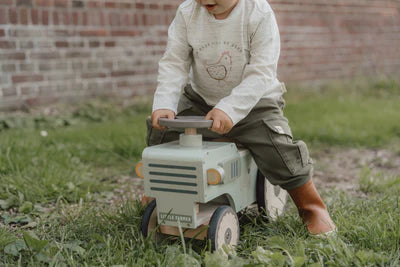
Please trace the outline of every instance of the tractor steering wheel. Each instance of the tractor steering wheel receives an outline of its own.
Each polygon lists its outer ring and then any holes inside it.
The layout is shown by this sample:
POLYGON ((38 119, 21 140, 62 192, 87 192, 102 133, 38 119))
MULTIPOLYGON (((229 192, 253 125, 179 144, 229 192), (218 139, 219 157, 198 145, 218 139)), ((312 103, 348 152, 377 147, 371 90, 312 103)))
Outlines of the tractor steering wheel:
POLYGON ((206 117, 202 116, 176 116, 175 119, 171 120, 166 118, 160 118, 159 121, 159 126, 178 128, 208 128, 212 127, 213 121, 214 120, 207 120, 203 119, 206 117))

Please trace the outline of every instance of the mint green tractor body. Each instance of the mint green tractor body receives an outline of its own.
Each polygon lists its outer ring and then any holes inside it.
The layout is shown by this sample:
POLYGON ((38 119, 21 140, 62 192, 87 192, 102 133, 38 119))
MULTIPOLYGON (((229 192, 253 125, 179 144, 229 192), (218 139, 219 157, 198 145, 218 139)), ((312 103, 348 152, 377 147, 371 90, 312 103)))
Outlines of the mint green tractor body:
POLYGON ((179 235, 183 233, 185 237, 193 237, 199 239, 211 239, 213 249, 221 248, 223 244, 230 245, 236 245, 239 240, 239 223, 236 213, 257 202, 259 210, 264 212, 273 220, 285 211, 287 196, 286 191, 272 185, 259 171, 249 151, 244 148, 238 148, 234 142, 202 142, 202 136, 197 134, 195 128, 211 127, 213 121, 206 121, 202 118, 194 117, 178 117, 174 120, 160 119, 161 126, 186 128, 184 133, 180 134, 179 140, 145 148, 142 154, 141 173, 144 180, 144 193, 146 197, 155 198, 146 209, 142 221, 142 233, 146 236, 154 236, 161 234, 179 235))
POLYGON ((205 142, 199 147, 181 147, 178 141, 149 147, 144 150, 142 156, 144 180, 144 191, 145 195, 156 199, 158 222, 171 226, 178 226, 178 220, 182 227, 194 229, 207 222, 207 215, 221 205, 229 205, 235 212, 239 212, 256 201, 256 190, 257 168, 247 149, 238 150, 234 143, 216 142, 205 142), (207 183, 207 173, 208 169, 222 169, 221 181, 214 186, 207 183))

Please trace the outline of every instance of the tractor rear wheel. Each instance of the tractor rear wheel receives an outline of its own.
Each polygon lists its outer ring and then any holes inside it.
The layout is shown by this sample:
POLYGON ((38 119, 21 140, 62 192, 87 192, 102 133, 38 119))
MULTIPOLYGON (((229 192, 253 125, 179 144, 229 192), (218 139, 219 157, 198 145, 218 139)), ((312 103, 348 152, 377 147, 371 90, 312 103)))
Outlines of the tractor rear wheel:
POLYGON ((284 214, 288 201, 288 195, 287 191, 283 189, 279 186, 275 186, 271 184, 265 176, 258 170, 257 179, 256 192, 258 208, 259 212, 265 213, 270 219, 275 220, 280 216, 284 214))

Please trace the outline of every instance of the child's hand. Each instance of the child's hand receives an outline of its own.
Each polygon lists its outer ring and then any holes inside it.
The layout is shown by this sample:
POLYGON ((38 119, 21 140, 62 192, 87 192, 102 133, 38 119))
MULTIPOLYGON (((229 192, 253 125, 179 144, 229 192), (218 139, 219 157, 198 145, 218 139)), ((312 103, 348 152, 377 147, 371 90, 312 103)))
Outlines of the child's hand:
POLYGON ((163 127, 159 125, 159 118, 166 118, 171 119, 171 120, 175 118, 175 114, 172 110, 164 109, 158 109, 153 112, 151 116, 152 124, 153 127, 157 129, 162 130, 166 129, 166 127, 163 127))
POLYGON ((232 128, 233 127, 233 123, 230 117, 223 111, 219 109, 214 108, 206 115, 205 119, 208 120, 213 120, 213 124, 211 130, 220 134, 225 134, 229 132, 232 128))

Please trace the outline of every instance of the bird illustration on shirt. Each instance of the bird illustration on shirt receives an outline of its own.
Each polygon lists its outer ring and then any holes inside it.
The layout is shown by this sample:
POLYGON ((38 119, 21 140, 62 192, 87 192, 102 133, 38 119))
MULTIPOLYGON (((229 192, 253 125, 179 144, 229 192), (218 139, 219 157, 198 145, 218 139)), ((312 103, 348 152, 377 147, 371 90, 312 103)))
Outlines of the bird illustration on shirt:
POLYGON ((229 51, 224 51, 221 55, 217 62, 213 64, 204 64, 208 74, 213 79, 220 81, 224 80, 232 69, 232 58, 230 55, 229 51))

